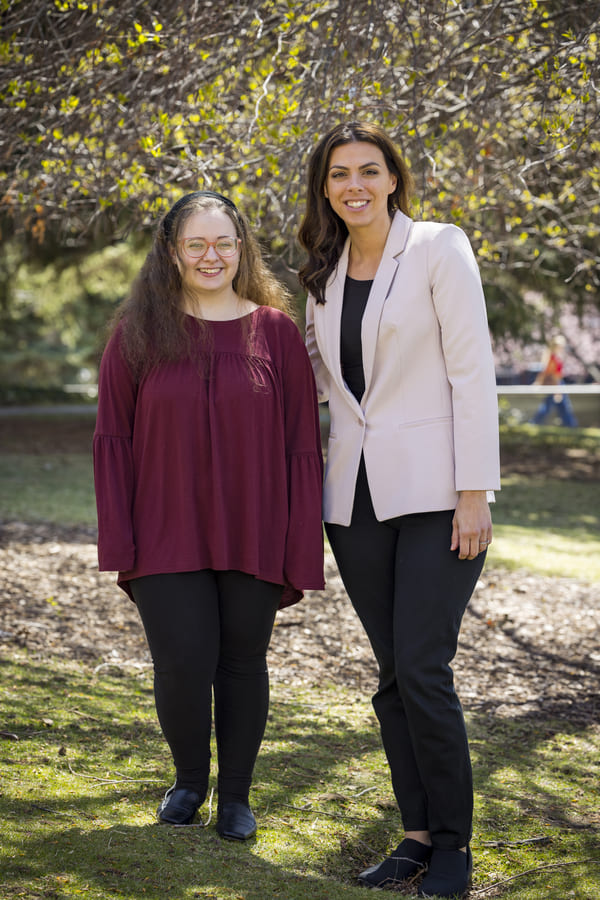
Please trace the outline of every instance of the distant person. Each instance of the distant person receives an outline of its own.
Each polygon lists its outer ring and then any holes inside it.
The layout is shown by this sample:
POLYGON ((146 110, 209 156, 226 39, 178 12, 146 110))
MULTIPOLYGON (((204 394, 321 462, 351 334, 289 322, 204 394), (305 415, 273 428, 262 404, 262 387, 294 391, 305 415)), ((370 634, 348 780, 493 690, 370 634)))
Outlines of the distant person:
MULTIPOLYGON (((566 348, 566 339, 561 335, 557 335, 550 342, 544 353, 542 360, 542 368, 539 375, 535 378, 534 384, 549 385, 559 385, 564 383, 563 378, 564 360, 566 348)), ((569 396, 565 393, 554 393, 545 396, 531 420, 532 424, 541 424, 553 413, 559 413, 563 426, 572 427, 577 427, 577 422, 569 396)))
POLYGON ((461 619, 481 571, 493 533, 487 491, 499 487, 498 421, 495 376, 482 288, 476 261, 466 235, 455 225, 413 221, 409 216, 410 174, 388 134, 370 123, 338 124, 318 142, 309 163, 306 211, 298 236, 309 257, 299 274, 307 292, 307 342, 321 401, 328 400, 331 422, 324 491, 324 524, 346 589, 370 640, 379 668, 379 686, 373 699, 405 835, 391 855, 357 876, 366 887, 394 887, 423 872, 418 896, 452 897, 466 890, 471 876, 472 776, 465 725, 450 666, 456 651, 461 619))
POLYGON ((94 456, 101 570, 119 570, 118 583, 137 604, 153 660, 157 714, 175 763, 176 779, 157 810, 160 823, 191 825, 205 799, 209 781, 212 698, 213 691, 218 764, 217 832, 226 839, 246 840, 257 831, 249 800, 252 775, 267 719, 269 694, 266 654, 277 608, 299 601, 302 590, 323 588, 322 465, 318 410, 313 373, 300 332, 287 314, 287 293, 267 269, 244 216, 229 199, 209 191, 197 191, 180 199, 159 223, 151 249, 129 297, 122 306, 101 363, 94 456))

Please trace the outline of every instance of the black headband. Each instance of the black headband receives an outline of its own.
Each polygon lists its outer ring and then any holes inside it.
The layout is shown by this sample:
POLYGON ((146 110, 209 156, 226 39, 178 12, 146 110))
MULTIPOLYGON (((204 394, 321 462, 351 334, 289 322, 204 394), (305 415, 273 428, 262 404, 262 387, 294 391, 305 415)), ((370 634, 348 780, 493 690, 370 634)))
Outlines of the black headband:
POLYGON ((239 216, 237 208, 233 202, 223 195, 213 191, 207 190, 201 190, 185 195, 177 201, 166 215, 163 221, 163 229, 166 239, 170 239, 174 221, 177 215, 191 200, 203 197, 218 200, 233 210, 239 216))

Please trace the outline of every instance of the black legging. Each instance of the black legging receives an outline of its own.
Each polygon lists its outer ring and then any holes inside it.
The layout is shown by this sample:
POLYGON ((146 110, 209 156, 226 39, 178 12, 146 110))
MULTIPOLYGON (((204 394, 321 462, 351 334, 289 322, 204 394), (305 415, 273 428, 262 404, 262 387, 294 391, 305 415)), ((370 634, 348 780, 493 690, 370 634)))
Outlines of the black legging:
POLYGON ((269 687, 266 655, 282 588, 241 572, 202 570, 185 573, 151 575, 131 580, 130 586, 141 617, 154 663, 155 700, 160 725, 171 750, 177 773, 176 784, 198 792, 203 802, 209 781, 212 692, 214 687, 219 804, 233 799, 247 804, 254 766, 265 729, 269 700, 269 687))
POLYGON ((351 526, 326 524, 326 529, 345 587, 368 635, 379 665, 379 685, 373 701, 405 830, 430 830, 434 847, 441 849, 457 849, 469 843, 472 823, 472 779, 468 744, 461 707, 455 692, 450 662, 455 655, 462 616, 483 566, 485 553, 472 560, 459 560, 457 552, 450 551, 453 510, 402 516, 381 522, 374 515, 364 464, 361 460, 351 526))

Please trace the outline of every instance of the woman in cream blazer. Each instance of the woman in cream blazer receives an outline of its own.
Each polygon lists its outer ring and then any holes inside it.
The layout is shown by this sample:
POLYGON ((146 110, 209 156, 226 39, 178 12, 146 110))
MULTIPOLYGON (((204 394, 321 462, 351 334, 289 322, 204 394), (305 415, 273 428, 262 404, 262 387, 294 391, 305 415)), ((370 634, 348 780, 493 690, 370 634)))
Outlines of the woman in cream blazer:
POLYGON ((319 308, 311 296, 307 305, 307 344, 315 372, 320 402, 329 401, 331 422, 325 483, 324 521, 349 526, 361 452, 364 456, 375 513, 380 520, 408 513, 455 508, 459 491, 476 489, 483 485, 498 486, 497 408, 495 378, 480 278, 466 234, 455 226, 413 221, 398 210, 394 217, 362 320, 362 347, 366 389, 360 403, 345 386, 340 363, 341 314, 350 243, 349 238, 327 288, 327 302, 319 308))
POLYGON ((324 522, 345 586, 370 639, 379 667, 379 686, 373 700, 404 826, 404 838, 388 858, 358 875, 365 886, 393 886, 423 871, 419 896, 455 896, 466 891, 471 873, 472 779, 464 721, 454 689, 450 662, 455 654, 461 618, 481 570, 492 532, 488 502, 499 485, 498 421, 494 369, 480 276, 468 239, 457 226, 414 221, 407 215, 411 176, 389 137, 374 125, 354 123, 334 127, 317 145, 309 162, 307 206, 299 237, 310 258, 299 274, 307 291, 307 342, 321 402, 328 401, 331 421, 324 489, 324 522))

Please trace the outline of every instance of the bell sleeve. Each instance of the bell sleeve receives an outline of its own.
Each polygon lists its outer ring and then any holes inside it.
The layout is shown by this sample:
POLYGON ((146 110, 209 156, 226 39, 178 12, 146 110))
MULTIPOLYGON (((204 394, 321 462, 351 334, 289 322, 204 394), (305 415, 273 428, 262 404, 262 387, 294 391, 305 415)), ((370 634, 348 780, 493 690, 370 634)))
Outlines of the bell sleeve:
MULTIPOLYGON (((289 343, 286 349, 284 365, 284 391, 286 458, 288 485, 289 515, 284 564, 285 581, 298 592, 304 589, 320 589, 324 588, 323 567, 322 486, 323 467, 319 418, 315 382, 309 358, 299 332, 292 326, 289 343)), ((282 605, 287 605, 300 597, 292 599, 286 588, 282 605)))
POLYGON ((137 391, 137 386, 120 350, 119 333, 118 329, 107 345, 100 366, 98 394, 98 411, 93 443, 93 462, 98 524, 98 558, 100 571, 126 571, 133 568, 135 559, 135 544, 132 518, 134 475, 132 440, 137 391))

